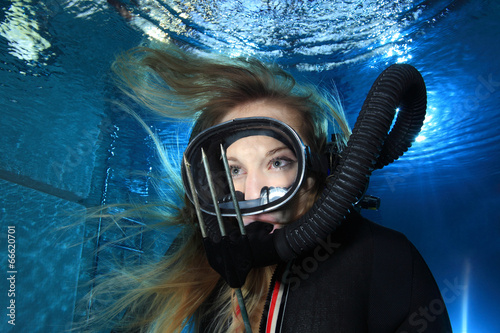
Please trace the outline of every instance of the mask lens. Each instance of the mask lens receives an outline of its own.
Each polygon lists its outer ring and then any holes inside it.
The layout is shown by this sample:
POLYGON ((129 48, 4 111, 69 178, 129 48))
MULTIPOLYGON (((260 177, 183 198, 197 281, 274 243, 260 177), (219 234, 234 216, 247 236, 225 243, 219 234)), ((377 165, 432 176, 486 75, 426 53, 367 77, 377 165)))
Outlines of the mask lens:
MULTIPOLYGON (((276 209, 290 199, 297 192, 304 175, 304 148, 299 136, 287 125, 272 118, 240 118, 210 128, 194 138, 186 150, 185 155, 190 165, 199 202, 202 210, 211 214, 215 214, 206 172, 202 160, 201 149, 205 152, 217 199, 222 215, 231 216, 236 215, 221 154, 221 145, 225 151, 229 167, 230 178, 233 183, 236 193, 236 198, 242 214, 247 215, 255 214, 276 209)), ((187 171, 183 169, 183 175, 186 192, 191 200, 193 195, 187 186, 186 175, 187 171)))
MULTIPOLYGON (((265 205, 277 200, 286 195, 296 180, 298 171, 297 161, 297 157, 295 152, 287 140, 281 141, 273 137, 264 135, 249 135, 240 139, 229 145, 226 151, 230 172, 234 186, 239 198, 241 208, 252 208, 265 205)), ((228 203, 232 204, 232 200, 229 200, 228 203)), ((274 134, 273 131, 268 134, 274 134)), ((224 208, 225 204, 220 206, 224 208)))

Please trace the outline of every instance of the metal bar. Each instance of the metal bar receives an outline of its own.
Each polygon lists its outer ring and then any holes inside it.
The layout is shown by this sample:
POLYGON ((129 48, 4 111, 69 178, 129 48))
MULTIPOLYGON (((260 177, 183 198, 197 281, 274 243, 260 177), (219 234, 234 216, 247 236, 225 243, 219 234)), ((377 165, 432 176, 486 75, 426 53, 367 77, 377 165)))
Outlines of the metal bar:
MULTIPOLYGON (((226 230, 222 216, 217 199, 217 194, 215 191, 215 187, 213 183, 212 174, 209 167, 208 162, 207 156, 202 147, 201 153, 203 164, 205 168, 205 172, 207 177, 208 184, 214 205, 215 211, 219 225, 220 232, 222 237, 226 236, 226 230)), ((238 304, 240 307, 241 317, 245 326, 245 333, 252 333, 252 328, 250 325, 250 321, 248 318, 248 314, 243 295, 240 288, 234 288, 238 300, 238 304)), ((227 172, 229 169, 229 164, 227 167, 226 174, 230 177, 228 180, 230 188, 232 187, 231 195, 235 201, 236 197, 234 191, 233 181, 230 174, 228 175, 227 172)), ((224 152, 223 162, 225 163, 224 168, 228 164, 227 159, 224 152)), ((239 217, 241 221, 241 225, 243 225, 243 221, 241 218, 241 214, 240 212, 239 217)), ((237 223, 240 224, 240 221, 237 223)), ((243 227, 243 231, 245 230, 243 227)))
POLYGON ((226 232, 222 217, 218 203, 217 196, 213 182, 212 176, 208 162, 208 159, 202 147, 201 150, 202 156, 202 160, 204 167, 209 187, 213 202, 214 207, 216 214, 219 227, 221 234, 222 237, 226 236, 226 232))
POLYGON ((186 156, 184 154, 183 160, 186 171, 187 176, 190 189, 192 196, 195 209, 199 223, 203 239, 207 237, 207 233, 206 226, 204 222, 199 202, 194 183, 193 177, 191 171, 191 167, 187 160, 186 156))
POLYGON ((236 195, 234 186, 227 158, 226 153, 222 144, 220 146, 221 151, 221 155, 225 170, 226 176, 229 186, 230 192, 232 199, 234 207, 239 228, 242 235, 246 235, 246 230, 245 230, 239 205, 236 195))
MULTIPOLYGON (((201 151, 202 153, 202 158, 208 183, 214 206, 220 230, 222 237, 226 236, 226 232, 222 217, 218 203, 217 196, 213 182, 212 175, 208 164, 208 160, 204 151, 202 147, 201 151)), ((241 288, 234 288, 237 298, 245 328, 245 333, 252 333, 251 326, 250 324, 246 307, 242 293, 241 288)), ((234 200, 236 200, 232 179, 229 173, 229 177, 228 181, 232 190, 231 194, 234 200)), ((227 160, 223 156, 224 163, 227 164, 227 160)), ((241 214, 240 214, 241 224, 242 224, 241 214)), ((227 169, 226 174, 227 176, 227 169)))
POLYGON ((251 333, 252 331, 248 315, 244 301, 244 299, 242 293, 241 288, 236 288, 235 290, 237 298, 240 308, 240 310, 244 324, 246 333, 251 333))

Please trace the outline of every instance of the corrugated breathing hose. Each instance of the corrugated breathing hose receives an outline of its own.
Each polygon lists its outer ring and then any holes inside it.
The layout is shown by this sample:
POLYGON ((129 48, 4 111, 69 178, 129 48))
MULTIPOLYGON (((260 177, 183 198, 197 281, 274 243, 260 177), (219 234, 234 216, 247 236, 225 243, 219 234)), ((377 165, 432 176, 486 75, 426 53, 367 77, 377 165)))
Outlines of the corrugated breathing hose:
POLYGON ((309 211, 299 219, 281 229, 275 230, 274 244, 280 258, 286 262, 313 249, 319 244, 317 240, 324 240, 341 224, 364 193, 373 170, 382 168, 402 156, 409 148, 422 127, 426 112, 426 86, 418 70, 408 64, 394 64, 381 73, 372 86, 363 105, 346 147, 342 152, 338 163, 319 199, 309 211), (397 108, 400 108, 393 126, 397 108))

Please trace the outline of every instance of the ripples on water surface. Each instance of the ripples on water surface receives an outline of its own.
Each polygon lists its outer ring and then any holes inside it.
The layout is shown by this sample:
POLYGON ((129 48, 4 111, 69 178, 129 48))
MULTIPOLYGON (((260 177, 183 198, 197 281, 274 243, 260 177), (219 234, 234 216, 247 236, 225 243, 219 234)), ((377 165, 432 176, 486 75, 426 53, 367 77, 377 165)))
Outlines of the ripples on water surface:
MULTIPOLYGON (((425 126, 414 149, 407 158, 447 160, 465 153, 471 145, 488 157, 494 143, 498 143, 498 135, 491 124, 498 124, 498 113, 492 112, 498 100, 500 75, 495 67, 495 52, 480 53, 496 45, 495 23, 498 16, 497 4, 485 2, 421 1, 246 1, 123 1, 52 1, 41 3, 26 1, 14 1, 6 9, 0 31, 16 66, 5 62, 3 70, 18 71, 34 76, 47 75, 64 75, 69 64, 60 63, 59 58, 75 44, 75 58, 95 59, 97 64, 111 61, 99 55, 112 55, 120 51, 113 49, 113 39, 105 46, 92 43, 92 34, 105 34, 122 40, 124 35, 133 35, 136 40, 165 41, 174 39, 197 49, 214 50, 235 56, 250 54, 276 60, 288 69, 301 71, 309 80, 327 84, 333 82, 337 83, 352 124, 370 85, 378 73, 389 64, 397 62, 410 62, 421 71, 428 84, 429 108, 425 126), (124 19, 115 13, 120 12, 124 19)), ((83 76, 88 76, 87 68, 81 68, 83 76)))

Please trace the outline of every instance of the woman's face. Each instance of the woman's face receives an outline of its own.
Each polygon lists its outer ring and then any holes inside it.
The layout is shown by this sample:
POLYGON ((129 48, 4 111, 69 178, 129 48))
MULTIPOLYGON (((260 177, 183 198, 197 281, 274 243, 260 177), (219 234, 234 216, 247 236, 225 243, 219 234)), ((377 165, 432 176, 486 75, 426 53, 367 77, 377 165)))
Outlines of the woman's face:
MULTIPOLYGON (((238 140, 229 146, 226 152, 233 179, 235 190, 244 193, 244 200, 251 200, 260 198, 264 188, 281 189, 285 190, 291 186, 295 180, 298 171, 297 158, 292 150, 280 141, 272 137, 260 135, 247 137, 238 140)), ((275 102, 263 101, 255 101, 236 106, 224 115, 220 121, 223 122, 238 118, 255 117, 267 117, 276 119, 290 125, 302 138, 302 116, 294 110, 275 102)), ((311 200, 307 200, 311 194, 302 189, 289 203, 272 212, 242 217, 245 225, 257 221, 271 223, 277 228, 300 217, 309 209, 308 204, 311 200)), ((310 188, 313 181, 310 177, 305 179, 306 185, 302 188, 310 188)))
POLYGON ((250 200, 258 200, 264 197, 275 197, 276 194, 287 191, 294 183, 297 177, 298 169, 298 162, 297 157, 292 149, 282 142, 269 136, 261 135, 256 136, 250 136, 242 138, 231 144, 227 149, 226 154, 235 190, 242 193, 245 201, 250 200))

